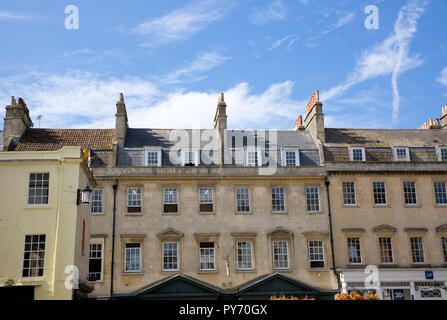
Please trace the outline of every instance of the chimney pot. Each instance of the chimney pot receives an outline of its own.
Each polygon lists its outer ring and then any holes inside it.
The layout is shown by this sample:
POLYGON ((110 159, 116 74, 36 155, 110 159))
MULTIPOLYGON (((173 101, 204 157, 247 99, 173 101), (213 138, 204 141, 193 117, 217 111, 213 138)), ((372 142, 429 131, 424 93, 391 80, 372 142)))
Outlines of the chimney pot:
POLYGON ((123 93, 120 93, 119 96, 119 100, 120 102, 124 102, 124 97, 123 93))
POLYGON ((12 106, 16 106, 17 104, 14 96, 11 96, 10 99, 10 105, 12 106))
POLYGON ((224 93, 220 93, 219 95, 218 102, 224 102, 224 93))

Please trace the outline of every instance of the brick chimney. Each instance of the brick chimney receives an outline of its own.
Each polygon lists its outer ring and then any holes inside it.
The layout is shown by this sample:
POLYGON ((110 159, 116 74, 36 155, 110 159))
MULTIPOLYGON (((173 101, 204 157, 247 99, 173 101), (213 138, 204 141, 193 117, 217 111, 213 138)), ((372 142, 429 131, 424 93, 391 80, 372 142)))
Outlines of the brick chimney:
POLYGON ((29 111, 23 99, 19 98, 17 103, 13 95, 12 97, 11 95, 10 104, 6 106, 6 114, 4 120, 3 138, 4 142, 4 150, 12 150, 13 146, 18 143, 25 130, 32 127, 32 123, 31 119, 29 115, 29 111))
POLYGON ((310 131, 314 138, 319 140, 321 142, 325 142, 324 119, 323 109, 322 108, 323 104, 319 100, 319 91, 317 90, 313 95, 307 105, 306 110, 306 115, 304 120, 305 124, 305 129, 310 131))
POLYGON ((438 118, 434 120, 430 118, 419 127, 417 128, 421 130, 428 129, 439 129, 441 128, 440 121, 438 118))
POLYGON ((120 93, 119 98, 119 99, 116 104, 116 109, 117 111, 115 115, 116 119, 115 134, 115 138, 117 145, 122 146, 123 146, 125 141, 127 129, 128 129, 128 121, 126 107, 125 105, 123 93, 120 93))
POLYGON ((303 130, 306 128, 303 126, 303 122, 302 115, 299 115, 296 121, 295 125, 293 129, 295 131, 303 130))
POLYGON ((440 124, 442 129, 447 129, 447 105, 446 105, 442 107, 442 112, 440 120, 440 124))

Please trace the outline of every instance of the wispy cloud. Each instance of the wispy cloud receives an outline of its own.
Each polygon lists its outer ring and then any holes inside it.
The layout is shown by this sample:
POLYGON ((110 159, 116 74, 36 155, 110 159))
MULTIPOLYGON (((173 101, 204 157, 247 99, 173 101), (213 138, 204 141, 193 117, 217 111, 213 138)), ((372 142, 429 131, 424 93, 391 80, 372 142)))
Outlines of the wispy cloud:
POLYGON ((437 81, 442 84, 442 85, 447 86, 447 67, 445 67, 441 72, 439 76, 437 77, 437 81))
POLYGON ((7 11, 0 10, 0 21, 3 20, 31 20, 36 19, 36 17, 31 15, 24 14, 7 11))
POLYGON ((207 27, 211 23, 225 17, 227 13, 231 10, 234 4, 230 1, 216 0, 206 0, 192 3, 185 7, 173 11, 164 16, 146 21, 140 24, 131 30, 134 34, 145 36, 144 47, 152 48, 173 42, 187 39, 193 35, 207 27))
POLYGON ((186 66, 180 68, 173 71, 169 73, 161 79, 163 83, 177 83, 181 82, 182 78, 186 78, 190 79, 197 75, 197 73, 201 74, 210 70, 220 65, 231 58, 214 51, 209 52, 203 52, 199 54, 195 60, 188 62, 186 66))
POLYGON ((266 7, 260 7, 252 9, 248 19, 252 24, 257 25, 262 25, 267 23, 271 21, 275 21, 282 20, 286 19, 288 11, 287 9, 281 1, 282 0, 276 0, 270 4, 266 7))
POLYGON ((393 91, 393 119, 396 119, 399 111, 400 99, 398 88, 398 78, 405 72, 422 64, 422 60, 416 55, 410 55, 410 44, 417 30, 417 24, 418 20, 424 11, 427 1, 411 0, 399 10, 397 19, 394 25, 394 32, 382 42, 378 44, 371 49, 363 52, 355 67, 354 71, 348 75, 347 79, 342 83, 326 91, 322 92, 321 96, 323 100, 330 100, 342 94, 356 84, 375 77, 385 75, 391 75, 391 83, 393 91))
POLYGON ((336 30, 353 22, 355 18, 355 13, 351 12, 341 17, 334 23, 328 26, 319 33, 316 35, 310 38, 306 41, 306 45, 309 47, 313 47, 317 45, 316 40, 336 30))
MULTIPOLYGON (((124 92, 130 127, 191 128, 192 123, 199 121, 202 128, 211 128, 217 100, 218 92, 188 91, 182 89, 162 91, 157 84, 147 79, 135 77, 111 78, 99 74, 73 71, 63 74, 35 73, 0 79, 0 99, 5 105, 9 100, 8 96, 12 95, 24 98, 34 120, 38 114, 43 115, 41 123, 42 127, 74 128, 114 128, 115 105, 119 92, 124 92)), ((284 127, 285 122, 292 126, 298 112, 297 106, 303 103, 292 99, 293 82, 285 81, 273 84, 259 93, 253 93, 249 84, 245 82, 237 83, 225 90, 225 99, 228 105, 229 128, 275 128, 290 129, 284 127)))

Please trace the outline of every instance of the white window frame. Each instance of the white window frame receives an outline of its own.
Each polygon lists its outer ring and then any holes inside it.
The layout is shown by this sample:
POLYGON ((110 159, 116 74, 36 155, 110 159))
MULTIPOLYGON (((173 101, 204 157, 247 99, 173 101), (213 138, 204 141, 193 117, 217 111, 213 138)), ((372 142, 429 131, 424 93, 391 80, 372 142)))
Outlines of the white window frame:
MULTIPOLYGON (((272 250, 273 268, 275 270, 286 270, 290 269, 290 260, 289 241, 287 240, 273 240, 272 243, 272 250), (277 267, 275 264, 275 244, 280 242, 284 242, 286 244, 285 249, 286 249, 286 253, 285 255, 287 258, 287 266, 281 267, 277 267)), ((283 255, 284 255, 284 253, 280 253, 283 255)))
POLYGON ((393 153, 395 162, 396 161, 410 161, 410 157, 409 148, 407 147, 393 147, 393 153), (405 150, 405 159, 400 159, 398 158, 397 151, 398 149, 402 149, 405 150))
POLYGON ((216 243, 213 241, 200 241, 199 244, 199 270, 202 271, 215 271, 216 269, 216 243), (212 263, 214 267, 215 268, 202 268, 202 258, 206 256, 210 257, 211 255, 211 250, 212 252, 212 261, 210 258, 208 262, 203 262, 204 264, 207 263, 212 263), (208 243, 206 242, 212 243, 214 244, 212 248, 208 248, 208 247, 203 248, 201 247, 201 243, 208 243), (210 250, 207 255, 205 254, 202 255, 202 249, 206 251, 210 250))
POLYGON ((246 166, 255 166, 255 164, 250 164, 248 160, 249 160, 249 153, 255 152, 256 153, 258 165, 256 166, 262 166, 262 152, 260 149, 246 148, 245 147, 244 164, 246 166))
MULTIPOLYGON (((91 258, 90 255, 90 245, 95 244, 100 244, 101 246, 101 271, 100 273, 101 275, 99 280, 92 281, 88 280, 91 282, 101 282, 103 281, 104 271, 104 239, 102 238, 93 238, 95 239, 90 239, 89 246, 89 263, 91 258)), ((90 269, 88 269, 88 274, 90 274, 90 269)))
POLYGON ((277 186, 275 187, 271 187, 272 206, 272 212, 275 213, 285 213, 286 211, 286 194, 285 187, 277 186), (274 192, 272 191, 275 189, 282 189, 282 193, 283 199, 282 197, 283 206, 283 210, 275 210, 273 203, 273 196, 274 192))
POLYGON ((444 190, 445 194, 441 197, 444 198, 442 199, 447 198, 447 183, 442 181, 436 181, 433 183, 435 199, 435 204, 438 206, 447 206, 447 201, 446 203, 438 202, 438 194, 441 194, 440 190, 441 189, 437 187, 437 185, 441 186, 444 190))
POLYGON ((186 148, 185 149, 181 149, 181 165, 184 166, 185 166, 186 162, 185 161, 185 156, 187 152, 192 152, 194 155, 194 166, 199 166, 200 159, 199 158, 199 151, 198 149, 186 148))
POLYGON ((426 264, 426 255, 424 241, 424 237, 420 236, 412 236, 414 237, 410 237, 410 243, 411 257, 412 261, 411 259, 412 264, 426 264), (417 262, 414 261, 414 252, 417 250, 422 250, 422 255, 423 261, 417 262), (420 245, 422 245, 414 250, 413 249, 413 244, 411 241, 413 239, 419 239, 421 240, 420 245))
MULTIPOLYGON (((251 241, 246 240, 236 241, 236 256, 237 270, 252 270, 254 269, 253 254, 253 242, 251 241), (251 244, 249 246, 250 253, 249 258, 249 262, 251 266, 245 268, 240 266, 239 263, 239 256, 240 258, 239 251, 239 244, 242 243, 247 243, 251 244)), ((244 255, 242 256, 248 257, 248 255, 244 255)))
POLYGON ((357 199, 355 182, 353 181, 343 181, 342 184, 343 203, 344 206, 357 206, 357 199), (353 189, 351 195, 352 193, 354 202, 352 203, 347 204, 346 201, 348 198, 345 197, 347 191, 351 192, 345 188, 345 184, 352 184, 353 189))
MULTIPOLYGON (((178 241, 164 241, 162 244, 162 270, 163 272, 167 272, 178 271, 179 269, 179 245, 178 241), (168 244, 175 244, 176 248, 175 247, 176 253, 175 257, 176 259, 176 268, 169 269, 165 268, 165 262, 164 264, 165 254, 165 245, 167 245, 168 244)), ((170 257, 174 257, 173 255, 170 257)))
MULTIPOLYGON (((357 236, 347 237, 348 260, 348 263, 351 265, 361 265, 363 262, 363 258, 361 241, 360 237, 357 236), (358 239, 358 243, 359 249, 358 254, 359 252, 360 261, 358 262, 351 262, 350 259, 351 261, 350 250, 349 252, 350 246, 348 245, 353 244, 349 242, 349 239, 358 239)), ((356 254, 356 258, 358 257, 356 254)), ((357 255, 357 250, 356 253, 357 255)))
POLYGON ((236 193, 235 191, 236 199, 236 211, 237 213, 248 214, 251 212, 251 208, 250 193, 250 187, 236 187, 236 193), (248 193, 248 199, 243 199, 248 201, 248 211, 239 211, 238 208, 238 201, 239 199, 237 197, 239 188, 240 189, 246 189, 248 190, 247 195, 248 193))
POLYGON ((143 213, 143 189, 139 187, 128 187, 127 190, 127 206, 126 208, 127 212, 125 213, 129 214, 133 214, 140 215, 143 213), (139 206, 137 205, 130 205, 129 202, 129 191, 132 189, 140 190, 140 198, 136 200, 134 201, 138 201, 139 199, 140 204, 139 206), (136 207, 136 208, 140 207, 141 208, 140 212, 128 212, 127 208, 129 208, 130 207, 136 207))
POLYGON ((317 212, 322 212, 321 205, 320 188, 317 186, 309 186, 305 188, 306 196, 306 211, 310 213, 317 212), (309 189, 317 189, 318 203, 318 209, 316 210, 309 210, 308 201, 309 203, 309 196, 307 190, 309 189))
POLYGON ((355 162, 364 162, 366 161, 366 157, 365 148, 363 147, 349 147, 349 151, 350 161, 355 162), (362 159, 361 161, 355 160, 354 159, 354 150, 361 150, 362 152, 362 159))
POLYGON ((103 188, 94 188, 92 192, 91 201, 91 214, 94 215, 100 215, 104 213, 104 192, 103 188), (93 203, 96 202, 100 202, 96 200, 94 200, 94 193, 98 191, 100 191, 101 196, 100 197, 101 207, 101 211, 99 212, 93 212, 93 207, 94 207, 93 203))
POLYGON ((33 279, 35 278, 40 279, 44 277, 45 273, 45 263, 47 247, 47 242, 48 238, 46 234, 26 234, 24 240, 24 249, 22 259, 21 279, 33 279), (43 260, 42 265, 38 264, 37 266, 33 268, 29 265, 26 269, 28 270, 28 275, 32 269, 37 269, 38 272, 42 268, 42 275, 32 275, 24 276, 23 273, 25 269, 25 260, 33 261, 31 260, 37 260, 30 257, 29 259, 25 259, 25 255, 27 252, 32 253, 38 254, 42 251, 44 256, 43 259, 37 259, 38 261, 43 260), (32 249, 32 245, 36 243, 33 240, 34 235, 39 237, 37 241, 38 247, 37 251, 32 249), (44 244, 44 248, 45 249, 41 250, 39 245, 41 244, 40 237, 45 236, 44 244), (26 239, 29 235, 31 238, 31 242, 27 242, 26 243, 26 239), (26 250, 26 244, 29 243, 30 245, 30 250, 26 250))
POLYGON ((386 183, 385 181, 374 181, 372 182, 373 192, 373 202, 374 206, 387 206, 388 204, 387 192, 386 183), (374 184, 377 183, 383 183, 384 193, 385 203, 376 203, 375 199, 376 199, 374 190, 374 184))
MULTIPOLYGON (((27 199, 26 202, 28 206, 48 206, 49 204, 50 196, 49 198, 50 192, 50 173, 48 172, 30 172, 28 175, 27 199), (43 175, 48 174, 48 188, 38 187, 40 188, 34 187, 33 189, 35 193, 38 190, 42 191, 46 189, 47 189, 47 193, 48 193, 46 198, 47 202, 37 203, 30 203, 30 190, 31 192, 30 186, 31 178, 31 174, 41 174, 43 175)), ((35 199, 39 198, 35 194, 33 197, 35 199)), ((41 196, 42 200, 45 197, 41 196)), ((43 178, 41 181, 45 181, 43 178)))
POLYGON ((156 152, 157 154, 157 165, 153 166, 152 164, 150 167, 152 167, 161 166, 162 162, 162 155, 161 148, 153 148, 145 147, 144 150, 144 166, 149 166, 149 165, 148 162, 148 153, 151 152, 156 152))
POLYGON ((326 268, 325 254, 324 245, 324 240, 308 240, 308 245, 309 263, 309 267, 313 269, 322 269, 326 268), (321 246, 314 246, 314 248, 321 248, 321 252, 315 253, 316 252, 312 253, 310 251, 311 247, 311 243, 315 243, 316 242, 321 242, 321 246), (311 266, 311 262, 315 262, 323 262, 323 267, 313 267, 311 266), (313 258, 311 257, 317 255, 322 255, 323 259, 322 260, 313 258))
MULTIPOLYGON (((289 152, 294 152, 295 154, 295 162, 296 160, 295 166, 300 166, 299 148, 282 147, 281 150, 281 154, 282 166, 287 166, 287 162, 286 153, 289 152)), ((292 165, 291 167, 293 167, 292 165)))
POLYGON ((125 250, 124 259, 124 272, 127 273, 140 273, 141 271, 142 262, 141 259, 142 248, 142 244, 140 243, 138 243, 128 242, 124 244, 124 252, 125 250), (138 244, 139 246, 139 255, 138 260, 139 264, 139 268, 137 269, 128 270, 127 267, 127 263, 128 249, 136 249, 134 248, 127 248, 128 243, 129 244, 138 244))
MULTIPOLYGON (((404 204, 407 206, 417 206, 418 204, 418 199, 417 195, 416 182, 412 181, 404 181, 402 185, 403 186, 404 200, 404 204), (405 189, 406 191, 405 185, 407 184, 413 184, 414 190, 414 198, 416 202, 414 203, 406 203, 406 198, 407 200, 405 189)), ((409 196, 408 198, 410 198, 409 196)))
POLYGON ((447 155, 447 147, 439 146, 437 148, 436 146, 438 157, 438 161, 443 162, 447 162, 447 157, 444 161, 442 158, 442 152, 444 149, 447 155))
POLYGON ((378 238, 379 250, 381 264, 394 264, 394 251, 393 242, 393 238, 389 236, 381 236, 378 238), (382 255, 383 251, 381 245, 383 244, 381 241, 381 239, 389 239, 389 243, 387 243, 386 242, 387 246, 389 244, 390 246, 391 252, 391 256, 390 254, 391 261, 386 262, 384 261, 383 260, 384 256, 382 255))

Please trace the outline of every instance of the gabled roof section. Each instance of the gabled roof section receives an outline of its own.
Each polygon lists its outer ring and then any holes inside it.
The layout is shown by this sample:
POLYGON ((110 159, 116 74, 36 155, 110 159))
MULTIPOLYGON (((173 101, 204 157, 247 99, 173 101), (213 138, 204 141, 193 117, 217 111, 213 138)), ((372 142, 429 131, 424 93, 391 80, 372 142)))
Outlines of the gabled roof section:
POLYGON ((100 151, 112 150, 115 131, 114 129, 27 129, 17 145, 14 149, 16 151, 53 151, 61 149, 64 146, 77 146, 92 150, 100 151))
POLYGON ((316 294, 320 293, 320 290, 302 282, 289 277, 279 273, 273 273, 275 274, 264 275, 241 287, 236 291, 236 294, 243 295, 247 295, 258 294, 260 295, 280 293, 287 294, 316 294))
POLYGON ((174 295, 177 297, 202 297, 206 296, 211 297, 219 296, 219 290, 210 285, 181 274, 176 274, 176 275, 169 277, 150 285, 147 287, 136 292, 135 295, 138 299, 153 299, 167 297, 174 295))

